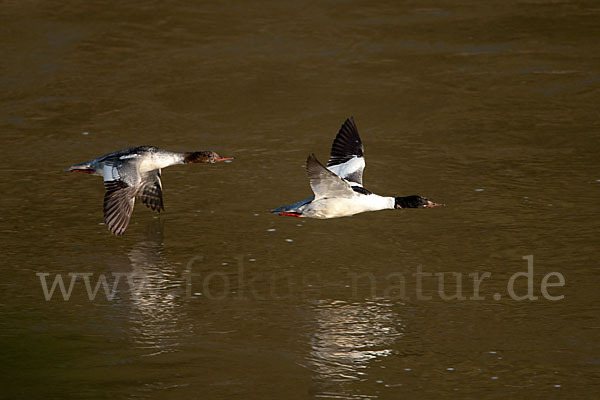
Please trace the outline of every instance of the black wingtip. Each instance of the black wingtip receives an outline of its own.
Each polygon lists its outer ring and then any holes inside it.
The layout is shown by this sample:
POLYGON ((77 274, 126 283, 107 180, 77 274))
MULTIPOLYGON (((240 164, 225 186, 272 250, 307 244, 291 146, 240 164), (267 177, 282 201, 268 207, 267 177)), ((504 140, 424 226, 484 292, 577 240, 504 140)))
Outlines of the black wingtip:
POLYGON ((351 116, 341 126, 332 144, 330 157, 327 166, 334 166, 345 162, 354 157, 363 157, 364 149, 353 116, 351 116))

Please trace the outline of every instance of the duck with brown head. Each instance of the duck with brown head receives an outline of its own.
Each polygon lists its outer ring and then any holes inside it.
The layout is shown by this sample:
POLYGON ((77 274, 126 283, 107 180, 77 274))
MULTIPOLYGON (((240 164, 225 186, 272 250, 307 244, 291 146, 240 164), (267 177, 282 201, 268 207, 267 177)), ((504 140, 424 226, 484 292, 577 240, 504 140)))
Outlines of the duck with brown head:
POLYGON ((225 158, 221 157, 216 153, 212 151, 199 151, 195 152, 188 152, 184 153, 184 163, 212 163, 225 161, 234 159, 232 158, 225 158))
POLYGON ((225 158, 212 151, 201 151, 182 153, 171 152, 152 146, 140 146, 110 153, 95 159, 79 164, 73 165, 66 170, 74 172, 83 172, 103 177, 106 191, 104 198, 104 219, 110 231, 116 235, 122 235, 127 228, 134 206, 135 198, 138 197, 146 206, 158 212, 164 210, 162 192, 161 169, 175 164, 204 163, 212 163, 231 160, 233 158, 225 158))

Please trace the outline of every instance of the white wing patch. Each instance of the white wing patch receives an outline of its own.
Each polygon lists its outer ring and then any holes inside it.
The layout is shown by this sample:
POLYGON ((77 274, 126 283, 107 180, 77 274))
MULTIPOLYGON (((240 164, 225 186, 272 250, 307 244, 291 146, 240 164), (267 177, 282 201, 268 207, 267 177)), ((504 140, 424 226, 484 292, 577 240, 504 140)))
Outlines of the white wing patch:
POLYGON ((139 154, 127 154, 129 155, 124 155, 118 158, 121 160, 129 159, 131 158, 135 158, 139 157, 139 154))
POLYGON ((330 171, 349 181, 350 185, 355 186, 362 186, 362 173, 365 167, 365 158, 355 156, 346 162, 328 167, 330 171))
POLYGON ((103 168, 103 177, 105 182, 108 181, 113 181, 120 180, 121 178, 118 172, 117 168, 111 165, 107 165, 105 164, 103 168))

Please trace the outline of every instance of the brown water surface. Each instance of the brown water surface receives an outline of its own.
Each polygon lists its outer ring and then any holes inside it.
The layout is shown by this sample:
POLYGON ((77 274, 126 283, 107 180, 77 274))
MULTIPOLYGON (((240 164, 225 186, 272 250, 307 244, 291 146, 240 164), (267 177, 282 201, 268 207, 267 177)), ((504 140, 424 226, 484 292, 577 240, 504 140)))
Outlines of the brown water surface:
MULTIPOLYGON (((600 387, 598 242, 600 186, 600 8, 596 1, 412 2, 385 1, 187 2, 165 1, 4 1, 0 6, 1 246, 0 327, 2 398, 268 399, 598 398, 600 387), (312 151, 324 162, 339 125, 353 114, 366 147, 365 187, 383 195, 423 194, 447 207, 422 210, 384 211, 331 220, 306 220, 270 215, 268 210, 311 195, 302 165, 312 151), (113 237, 102 223, 102 186, 100 178, 63 172, 62 168, 119 149, 146 143, 174 151, 209 149, 236 159, 231 164, 174 166, 162 171, 166 212, 159 217, 138 203, 125 237, 113 237), (527 255, 533 255, 533 295, 538 299, 517 301, 508 295, 510 276, 528 269, 527 255), (66 302, 58 287, 47 302, 41 281, 50 287, 58 275, 69 285, 71 272, 79 275, 66 302), (106 278, 108 290, 118 280, 111 300, 100 285, 93 301, 87 295, 84 276, 93 290, 99 278, 106 278), (565 298, 549 301, 541 290, 542 279, 554 271, 547 282, 565 285, 549 287, 547 295, 565 298), (472 280, 487 274, 476 295, 472 280), (457 279, 461 279, 460 300, 456 295, 457 279)), ((527 294, 527 279, 516 279, 515 295, 527 294)))

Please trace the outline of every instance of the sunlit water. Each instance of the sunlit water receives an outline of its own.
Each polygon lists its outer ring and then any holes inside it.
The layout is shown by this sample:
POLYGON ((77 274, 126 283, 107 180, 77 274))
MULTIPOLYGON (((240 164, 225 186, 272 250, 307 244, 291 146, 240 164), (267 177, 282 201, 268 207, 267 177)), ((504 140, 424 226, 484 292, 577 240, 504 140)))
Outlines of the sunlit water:
MULTIPOLYGON (((312 2, 220 2, 213 5, 170 2, 11 2, 0 6, 0 124, 2 144, 0 229, 2 233, 1 297, 2 396, 8 398, 242 398, 246 399, 501 398, 596 398, 600 359, 598 344, 598 251, 600 182, 598 6, 593 2, 504 2, 494 6, 482 3, 312 2), (279 217, 268 213, 270 209, 311 195, 302 164, 311 151, 324 163, 339 125, 353 114, 366 147, 365 187, 383 195, 422 194, 447 206, 428 210, 385 211, 326 221, 279 217), (113 238, 102 223, 102 186, 100 178, 66 173, 62 168, 121 148, 146 144, 176 151, 210 149, 236 160, 229 164, 177 166, 162 171, 166 212, 159 217, 138 203, 125 236, 113 238), (527 255, 533 255, 533 294, 538 300, 515 301, 507 292, 511 275, 528 270, 527 255), (46 302, 42 282, 50 289, 58 273, 69 288, 72 274, 78 274, 67 302, 58 288, 46 302), (543 278, 554 271, 563 275, 565 285, 549 287, 547 295, 565 298, 549 301, 540 290, 543 278), (106 279, 108 298, 101 283, 90 301, 99 278, 106 279), (482 279, 477 294, 473 279, 482 279)), ((517 296, 527 295, 527 279, 521 276, 514 285, 517 296)))

